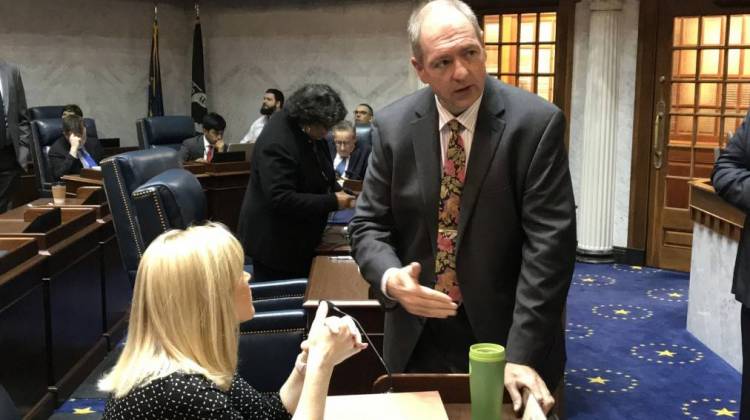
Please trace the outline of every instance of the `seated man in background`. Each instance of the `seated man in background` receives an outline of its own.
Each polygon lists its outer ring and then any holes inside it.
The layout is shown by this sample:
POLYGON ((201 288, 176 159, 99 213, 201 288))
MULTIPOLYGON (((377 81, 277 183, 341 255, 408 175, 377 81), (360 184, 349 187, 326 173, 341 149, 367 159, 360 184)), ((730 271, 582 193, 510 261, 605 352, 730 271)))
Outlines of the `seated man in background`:
POLYGON ((69 115, 76 115, 83 118, 83 114, 81 108, 76 104, 68 104, 63 107, 63 109, 61 117, 63 118, 69 115))
POLYGON ((96 137, 88 137, 83 118, 79 115, 64 112, 63 122, 63 135, 52 144, 48 153, 48 160, 53 180, 58 181, 62 176, 70 174, 79 174, 82 168, 93 168, 98 166, 103 154, 103 150, 96 137))
POLYGON ((371 148, 367 145, 357 145, 357 141, 354 126, 348 121, 344 120, 333 127, 333 141, 329 143, 329 148, 333 162, 334 169, 338 178, 343 178, 355 180, 363 180, 367 167, 367 163, 371 148))
POLYGON ((252 123, 248 131, 239 143, 255 143, 260 135, 264 127, 274 113, 282 109, 284 104, 284 95, 280 90, 272 88, 268 88, 264 94, 260 111, 261 116, 252 123))
POLYGON ((191 161, 211 162, 215 152, 220 153, 226 151, 226 146, 223 140, 223 134, 226 127, 226 123, 223 117, 216 113, 211 112, 205 115, 202 120, 203 134, 195 137, 184 140, 179 151, 179 155, 182 162, 191 161))
POLYGON ((373 108, 368 104, 362 103, 355 108, 354 115, 355 119, 355 123, 360 125, 367 124, 371 124, 374 116, 373 108))

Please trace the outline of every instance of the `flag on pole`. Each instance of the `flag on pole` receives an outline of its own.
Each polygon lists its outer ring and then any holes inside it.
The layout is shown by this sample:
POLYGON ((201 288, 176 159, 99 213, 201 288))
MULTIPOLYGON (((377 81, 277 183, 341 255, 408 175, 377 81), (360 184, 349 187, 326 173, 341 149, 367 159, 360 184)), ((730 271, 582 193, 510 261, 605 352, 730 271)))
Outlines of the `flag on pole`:
POLYGON ((154 8, 154 16, 152 32, 152 41, 150 59, 149 81, 148 98, 148 117, 164 116, 164 111, 160 70, 158 32, 158 20, 157 18, 158 10, 156 5, 154 8))
POLYGON ((199 11, 199 6, 197 1, 195 5, 196 17, 193 38, 192 77, 191 102, 191 113, 193 121, 197 124, 202 124, 202 120, 207 112, 207 97, 205 87, 204 68, 203 51, 202 34, 199 11))

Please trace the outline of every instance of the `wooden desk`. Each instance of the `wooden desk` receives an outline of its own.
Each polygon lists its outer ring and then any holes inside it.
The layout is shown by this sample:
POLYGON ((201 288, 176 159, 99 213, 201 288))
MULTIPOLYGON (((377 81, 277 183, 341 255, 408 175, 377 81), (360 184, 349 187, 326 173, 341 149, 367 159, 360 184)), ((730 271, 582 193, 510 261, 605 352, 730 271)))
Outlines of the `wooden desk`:
MULTIPOLYGON (((317 256, 313 261, 303 305, 307 315, 308 330, 320 300, 330 300, 338 307, 358 320, 373 341, 376 348, 382 354, 384 323, 384 315, 379 303, 375 300, 369 298, 369 285, 360 275, 356 264, 350 257, 332 256, 317 256)), ((373 351, 368 349, 356 355, 344 362, 335 369, 329 390, 329 395, 354 394, 369 393, 372 383, 377 377, 385 372, 373 351)))

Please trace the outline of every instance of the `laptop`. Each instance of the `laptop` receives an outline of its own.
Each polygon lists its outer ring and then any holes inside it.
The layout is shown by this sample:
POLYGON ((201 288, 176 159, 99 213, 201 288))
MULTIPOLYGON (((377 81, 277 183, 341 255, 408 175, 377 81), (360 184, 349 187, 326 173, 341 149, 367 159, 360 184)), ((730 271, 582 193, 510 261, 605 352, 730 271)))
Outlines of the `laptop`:
POLYGON ((256 143, 230 143, 228 145, 227 152, 244 152, 246 161, 250 161, 251 159, 255 144, 256 143))
POLYGON ((240 152, 241 151, 229 151, 221 153, 217 153, 212 157, 211 163, 239 162, 245 161, 246 155, 244 151, 240 152))

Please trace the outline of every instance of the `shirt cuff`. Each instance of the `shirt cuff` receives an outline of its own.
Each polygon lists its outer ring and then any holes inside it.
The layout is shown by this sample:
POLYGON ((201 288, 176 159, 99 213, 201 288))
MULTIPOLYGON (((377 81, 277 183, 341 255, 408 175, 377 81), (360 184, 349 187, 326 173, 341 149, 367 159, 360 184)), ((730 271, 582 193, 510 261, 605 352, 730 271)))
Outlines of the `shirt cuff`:
POLYGON ((396 300, 387 294, 387 279, 391 274, 393 272, 398 270, 400 269, 396 267, 392 267, 392 268, 387 269, 384 273, 381 279, 381 282, 380 289, 383 295, 387 298, 391 300, 396 300))

